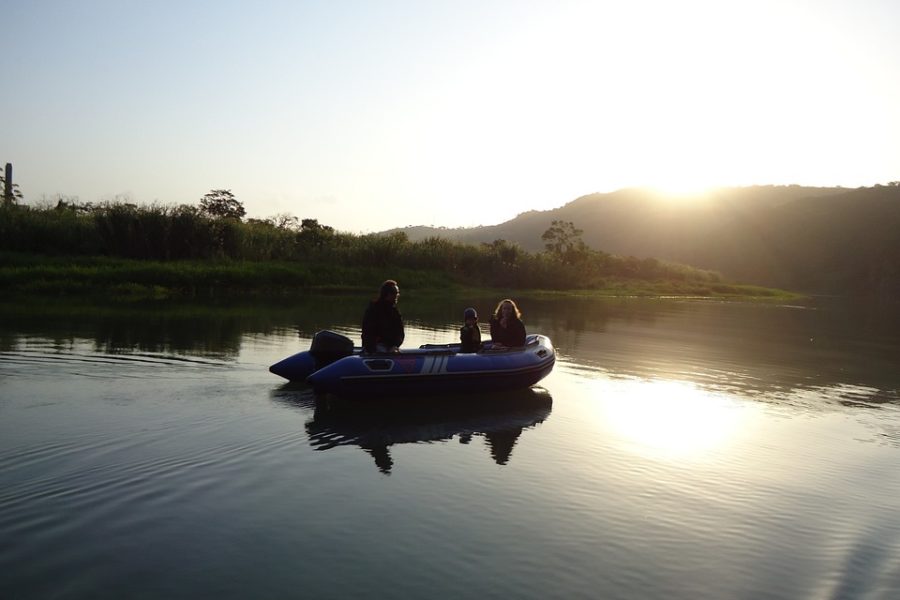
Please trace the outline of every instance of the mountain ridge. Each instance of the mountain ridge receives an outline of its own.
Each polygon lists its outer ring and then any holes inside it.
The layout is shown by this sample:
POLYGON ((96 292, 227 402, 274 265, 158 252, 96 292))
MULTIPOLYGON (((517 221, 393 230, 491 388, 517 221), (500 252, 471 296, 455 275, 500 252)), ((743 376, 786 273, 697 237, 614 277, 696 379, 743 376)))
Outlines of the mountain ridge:
POLYGON ((674 196, 643 188, 627 188, 607 193, 585 194, 555 209, 526 211, 498 225, 458 228, 416 226, 393 229, 382 233, 403 232, 413 241, 435 236, 474 244, 502 239, 515 243, 532 252, 544 249, 541 236, 553 220, 572 221, 583 233, 582 238, 589 247, 613 254, 654 258, 718 271, 726 277, 758 284, 829 293, 897 293, 900 287, 900 182, 859 188, 766 185, 715 189, 702 194, 674 196))

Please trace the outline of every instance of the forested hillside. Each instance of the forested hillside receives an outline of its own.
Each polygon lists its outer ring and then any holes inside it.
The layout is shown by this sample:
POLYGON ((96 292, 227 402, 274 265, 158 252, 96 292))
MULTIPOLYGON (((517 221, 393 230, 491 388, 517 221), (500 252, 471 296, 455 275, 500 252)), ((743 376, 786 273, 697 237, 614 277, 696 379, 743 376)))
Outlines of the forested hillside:
POLYGON ((491 242, 500 238, 534 251, 542 246, 541 235, 554 220, 570 221, 583 231, 583 238, 589 247, 613 254, 656 258, 714 270, 731 279, 813 292, 900 294, 900 184, 855 189, 790 186, 763 186, 722 189, 694 197, 671 198, 648 190, 628 189, 606 194, 590 194, 551 211, 529 211, 497 226, 457 229, 419 227, 403 229, 412 240, 435 235, 468 242, 491 242))

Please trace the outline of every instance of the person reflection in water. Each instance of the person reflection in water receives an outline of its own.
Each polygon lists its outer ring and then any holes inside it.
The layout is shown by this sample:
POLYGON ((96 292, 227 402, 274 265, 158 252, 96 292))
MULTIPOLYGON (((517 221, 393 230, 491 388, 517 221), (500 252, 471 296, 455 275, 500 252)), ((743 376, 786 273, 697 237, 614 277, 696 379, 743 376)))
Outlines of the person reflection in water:
POLYGON ((521 319, 521 312, 513 300, 505 299, 499 302, 493 315, 490 320, 490 332, 494 348, 521 347, 525 345, 526 337, 526 331, 521 319))
MULTIPOLYGON (((497 465, 505 465, 509 462, 514 446, 525 429, 522 427, 515 427, 507 430, 503 429, 494 431, 474 432, 476 434, 484 437, 486 445, 491 457, 497 465)), ((372 457, 379 472, 390 476, 394 463, 389 450, 392 443, 382 443, 379 439, 379 443, 370 444, 364 443, 359 444, 362 449, 372 457)), ((459 437, 459 443, 464 444, 469 444, 473 437, 473 432, 462 432, 459 437)), ((453 436, 447 436, 441 440, 449 440, 453 436)))
POLYGON ((507 465, 523 433, 546 420, 550 413, 552 401, 549 394, 528 389, 511 395, 497 402, 466 404, 450 399, 443 403, 424 405, 406 402, 397 405, 377 407, 369 403, 351 406, 317 404, 312 420, 305 425, 311 446, 316 450, 326 450, 342 446, 357 446, 372 458, 379 472, 390 476, 395 464, 390 447, 400 444, 447 442, 457 437, 459 443, 465 445, 480 437, 484 440, 484 446, 496 464, 507 465))
POLYGON ((388 445, 377 445, 370 447, 360 446, 368 453, 372 456, 379 471, 383 474, 390 475, 393 465, 393 461, 388 450, 388 445))
POLYGON ((399 298, 399 286, 395 280, 387 280, 382 284, 378 297, 370 302, 364 314, 362 326, 362 343, 365 353, 398 353, 405 336, 402 317, 396 306, 399 298))
POLYGON ((498 465, 506 465, 510 459, 513 448, 523 431, 522 426, 505 430, 486 432, 484 434, 491 456, 498 465))

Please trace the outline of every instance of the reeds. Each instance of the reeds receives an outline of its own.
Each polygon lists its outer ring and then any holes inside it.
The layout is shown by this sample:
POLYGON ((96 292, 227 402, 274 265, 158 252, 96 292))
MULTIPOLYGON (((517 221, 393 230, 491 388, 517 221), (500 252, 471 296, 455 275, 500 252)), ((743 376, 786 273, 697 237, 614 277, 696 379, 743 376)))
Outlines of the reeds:
POLYGON ((439 287, 446 284, 515 289, 594 289, 619 286, 624 281, 656 282, 653 287, 701 289, 709 294, 724 293, 718 274, 650 259, 614 256, 587 247, 562 259, 547 252, 530 253, 504 240, 475 245, 434 238, 413 242, 403 233, 356 235, 338 232, 306 220, 302 228, 269 221, 210 218, 195 207, 106 203, 88 208, 68 206, 38 208, 14 206, 0 208, 0 264, 0 288, 40 290, 41 286, 75 292, 82 288, 120 286, 156 287, 193 293, 205 289, 263 290, 369 286, 400 271, 412 280, 439 287))

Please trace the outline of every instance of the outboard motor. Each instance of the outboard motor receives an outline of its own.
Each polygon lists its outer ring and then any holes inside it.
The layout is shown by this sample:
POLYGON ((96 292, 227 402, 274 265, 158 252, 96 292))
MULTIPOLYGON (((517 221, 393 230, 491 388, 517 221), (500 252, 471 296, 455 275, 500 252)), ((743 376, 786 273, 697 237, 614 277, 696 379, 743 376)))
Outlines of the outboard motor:
POLYGON ((317 368, 322 368, 340 359, 353 354, 354 346, 353 341, 347 337, 329 330, 321 330, 314 337, 309 351, 316 360, 317 368))
POLYGON ((331 331, 324 330, 317 333, 313 339, 310 350, 297 353, 280 361, 269 368, 270 372, 285 378, 293 382, 304 382, 308 376, 320 369, 342 358, 352 355, 354 350, 353 343, 349 338, 331 331))

